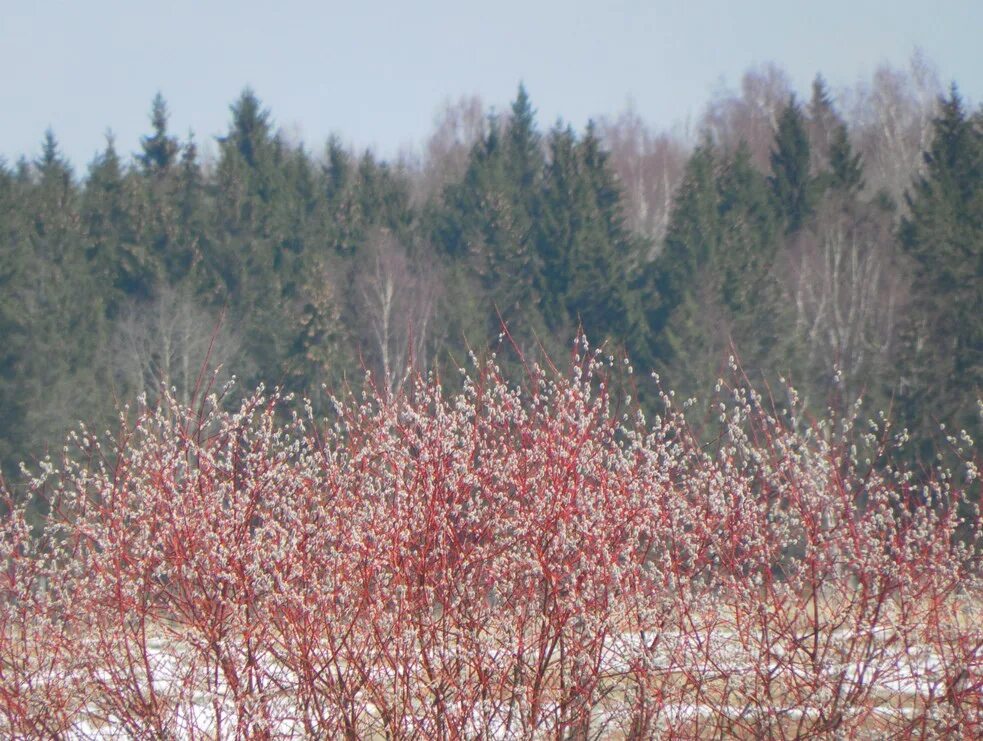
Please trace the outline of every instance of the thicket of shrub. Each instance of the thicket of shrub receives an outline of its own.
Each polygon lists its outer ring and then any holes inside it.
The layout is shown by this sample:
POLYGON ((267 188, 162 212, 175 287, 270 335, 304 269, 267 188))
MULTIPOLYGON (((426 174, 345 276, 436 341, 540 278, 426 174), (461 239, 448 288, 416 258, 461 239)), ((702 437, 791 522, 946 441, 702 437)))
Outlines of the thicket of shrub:
POLYGON ((786 412, 738 384, 722 382, 697 435, 685 417, 688 403, 664 394, 662 415, 646 421, 619 388, 631 388, 631 368, 590 349, 580 340, 568 374, 533 368, 521 387, 503 381, 493 358, 464 373, 460 392, 449 397, 434 378, 421 378, 402 395, 348 394, 322 422, 291 399, 258 391, 233 411, 223 411, 221 393, 187 407, 165 399, 108 439, 81 428, 57 468, 46 464, 32 487, 48 513, 37 526, 9 496, 0 539, 0 733, 6 736, 481 738, 908 736, 981 732, 983 678, 979 508, 967 496, 976 472, 971 442, 954 436, 966 466, 916 477, 890 463, 907 436, 887 423, 834 414, 813 423, 797 418, 793 394, 786 412))

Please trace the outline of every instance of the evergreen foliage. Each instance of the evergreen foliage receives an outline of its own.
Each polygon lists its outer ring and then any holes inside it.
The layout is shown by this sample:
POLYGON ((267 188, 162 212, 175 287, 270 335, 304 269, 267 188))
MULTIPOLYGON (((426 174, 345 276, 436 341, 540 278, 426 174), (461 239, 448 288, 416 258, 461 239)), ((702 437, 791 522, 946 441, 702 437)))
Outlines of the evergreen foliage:
POLYGON ((901 388, 909 425, 925 434, 946 421, 961 425, 979 439, 980 415, 977 403, 983 389, 983 203, 983 128, 980 115, 968 116, 955 85, 940 102, 931 146, 924 156, 925 170, 906 198, 910 214, 901 220, 900 242, 914 264, 913 298, 906 336, 908 361, 901 388))
POLYGON ((814 182, 810 173, 810 146, 803 115, 793 96, 780 114, 774 147, 770 156, 771 172, 769 182, 786 224, 786 233, 797 232, 814 209, 814 182))
POLYGON ((160 266, 157 259, 161 254, 167 254, 166 250, 154 251, 152 242, 148 242, 138 231, 137 225, 145 218, 145 205, 131 178, 127 176, 115 147, 114 139, 110 134, 103 152, 90 164, 87 184, 81 199, 81 216, 86 246, 86 256, 107 288, 105 296, 112 314, 123 296, 150 297, 160 277, 160 266))
POLYGON ((550 161, 546 171, 540 219, 537 226, 539 255, 543 268, 541 291, 544 311, 552 333, 567 336, 578 326, 587 327, 596 341, 614 340, 620 344, 631 342, 639 357, 647 352, 647 331, 638 296, 630 287, 631 269, 637 265, 643 244, 624 227, 619 190, 606 164, 606 157, 592 127, 588 127, 586 136, 579 142, 571 129, 556 128, 550 136, 550 161))
MULTIPOLYGON (((100 424, 113 417, 116 404, 147 390, 148 380, 181 378, 180 394, 192 394, 191 372, 173 363, 194 363, 210 345, 209 368, 223 364, 250 385, 260 381, 309 395, 320 413, 334 387, 356 382, 365 366, 394 391, 402 381, 394 366, 408 358, 438 374, 461 366, 467 351, 493 348, 504 326, 526 360, 562 357, 578 327, 596 344, 627 350, 637 368, 658 369, 666 386, 684 394, 708 392, 732 351, 756 385, 790 373, 807 399, 823 404, 830 392, 830 363, 844 369, 844 388, 888 404, 895 395, 910 430, 927 442, 943 419, 979 433, 977 407, 983 375, 983 237, 981 115, 968 115, 955 89, 941 103, 922 177, 912 186, 903 220, 865 192, 864 139, 839 116, 821 77, 804 112, 792 98, 780 112, 768 173, 746 146, 706 139, 693 149, 674 195, 665 239, 654 245, 626 227, 624 191, 597 129, 558 125, 543 136, 530 97, 522 85, 506 114, 490 117, 461 171, 438 192, 420 186, 423 170, 351 151, 334 138, 317 154, 287 143, 255 92, 247 88, 236 98, 214 159, 203 158, 192 134, 180 140, 169 131, 167 105, 159 93, 151 104, 150 130, 129 159, 111 138, 78 179, 48 130, 36 159, 0 165, 0 461, 8 477, 20 460, 40 458, 79 418, 100 424)), ((647 408, 653 398, 640 380, 636 397, 647 408)))
POLYGON ((661 301, 652 323, 657 328, 656 363, 668 386, 687 393, 705 394, 719 375, 728 352, 739 352, 746 372, 759 378, 767 370, 779 371, 787 359, 782 356, 782 296, 774 268, 781 227, 765 177, 752 168, 749 149, 742 145, 732 156, 723 158, 710 144, 703 144, 692 157, 672 215, 664 252, 655 264, 655 285, 661 301))
POLYGON ((20 189, 13 174, 0 161, 0 337, 4 338, 0 346, 0 418, 4 432, 0 437, 0 464, 7 464, 25 448, 26 420, 31 401, 24 392, 25 366, 30 356, 30 320, 25 309, 29 296, 31 258, 19 218, 22 208, 20 189))
POLYGON ((153 129, 153 133, 141 139, 142 152, 137 156, 146 173, 159 176, 166 175, 176 160, 179 150, 179 145, 175 138, 168 135, 168 123, 169 115, 166 102, 159 91, 153 100, 150 118, 153 129))
POLYGON ((498 334, 501 322, 505 323, 515 340, 526 350, 533 350, 548 332, 540 301, 544 279, 542 259, 537 249, 535 227, 541 210, 542 186, 545 168, 545 158, 529 100, 521 85, 507 122, 493 121, 488 134, 473 150, 462 182, 448 187, 444 193, 445 211, 439 222, 437 238, 445 241, 447 251, 468 263, 470 277, 476 287, 494 303, 486 313, 484 341, 498 334))
POLYGON ((858 153, 854 153, 850 142, 847 128, 845 124, 841 124, 835 130, 832 136, 829 153, 829 165, 828 182, 830 187, 841 191, 850 192, 863 189, 864 185, 863 177, 862 156, 858 153))
POLYGON ((807 118, 805 125, 810 151, 810 172, 814 178, 830 168, 831 151, 836 133, 844 123, 836 111, 825 80, 821 75, 817 75, 812 84, 812 96, 807 109, 807 118))

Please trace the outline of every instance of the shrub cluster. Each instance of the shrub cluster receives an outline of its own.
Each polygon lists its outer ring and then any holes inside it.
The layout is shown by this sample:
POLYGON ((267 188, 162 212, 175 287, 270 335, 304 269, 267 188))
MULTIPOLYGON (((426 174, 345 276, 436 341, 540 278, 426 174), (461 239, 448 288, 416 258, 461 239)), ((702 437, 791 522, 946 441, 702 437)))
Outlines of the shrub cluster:
POLYGON ((9 737, 416 738, 899 737, 981 732, 983 677, 979 509, 967 497, 976 468, 915 476, 888 463, 906 433, 838 414, 809 425, 740 386, 721 382, 711 413, 695 433, 682 403, 664 393, 662 416, 646 421, 611 384, 630 379, 630 369, 579 341, 568 374, 532 369, 523 386, 509 385, 491 360, 464 374, 461 391, 449 396, 434 378, 421 378, 404 395, 348 394, 326 422, 261 389, 230 413, 216 394, 190 408, 165 400, 107 439, 82 429, 74 435, 57 470, 46 463, 33 485, 47 512, 38 525, 10 497, 0 536, 0 734, 9 737))

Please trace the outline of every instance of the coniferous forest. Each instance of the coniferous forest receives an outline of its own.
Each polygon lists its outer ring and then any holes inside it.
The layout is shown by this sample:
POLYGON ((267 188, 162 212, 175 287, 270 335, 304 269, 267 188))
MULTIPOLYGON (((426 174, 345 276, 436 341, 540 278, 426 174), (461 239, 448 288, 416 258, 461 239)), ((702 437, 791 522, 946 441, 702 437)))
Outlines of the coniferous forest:
POLYGON ((575 129, 561 122, 546 130, 536 123, 535 91, 520 86, 510 106, 497 112, 474 97, 448 105, 418 154, 385 161, 334 138, 315 151, 289 141, 257 92, 247 88, 230 104, 228 130, 213 143, 170 129, 168 103, 160 93, 151 102, 146 133, 134 151, 108 135, 102 152, 80 172, 61 155, 56 132, 44 131, 38 154, 0 164, 0 461, 8 484, 61 443, 80 419, 102 431, 141 393, 153 403, 165 386, 184 404, 208 386, 237 377, 236 388, 279 387, 309 398, 323 412, 330 392, 371 382, 388 393, 405 387, 410 368, 453 380, 469 355, 499 348, 502 367, 519 374, 523 359, 565 360, 577 331, 635 364, 638 403, 646 410, 658 400, 649 370, 680 397, 706 398, 734 355, 751 383, 780 399, 787 381, 810 409, 862 402, 907 429, 926 462, 960 441, 939 434, 941 425, 979 439, 983 367, 983 113, 917 61, 907 68, 881 67, 869 81, 835 93, 817 76, 810 92, 797 94, 778 66, 748 70, 738 90, 715 95, 689 133, 655 131, 630 111, 575 129))

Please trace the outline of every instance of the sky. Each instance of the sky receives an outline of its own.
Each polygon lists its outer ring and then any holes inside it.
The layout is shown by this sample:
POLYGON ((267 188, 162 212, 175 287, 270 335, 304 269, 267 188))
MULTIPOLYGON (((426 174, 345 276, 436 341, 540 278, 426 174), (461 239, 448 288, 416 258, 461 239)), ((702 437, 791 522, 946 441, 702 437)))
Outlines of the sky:
POLYGON ((880 63, 903 67, 917 48, 933 63, 944 81, 956 81, 970 102, 983 102, 983 0, 824 0, 806 3, 793 0, 487 0, 315 1, 285 0, 52 1, 0 0, 0 155, 10 164, 21 156, 37 157, 45 129, 52 128, 64 153, 81 173, 104 146, 106 131, 112 130, 120 153, 132 154, 148 130, 151 98, 160 90, 169 104, 171 132, 184 138, 191 129, 206 152, 230 124, 229 106, 245 86, 251 86, 272 115, 274 124, 318 152, 332 133, 360 149, 370 147, 386 158, 422 145, 445 103, 473 93, 500 111, 513 99, 520 80, 525 84, 544 129, 561 119, 581 129, 591 117, 615 116, 629 105, 655 129, 684 127, 698 116, 715 91, 736 86, 745 69, 770 61, 782 66, 803 96, 818 71, 835 91, 869 78, 880 63))

